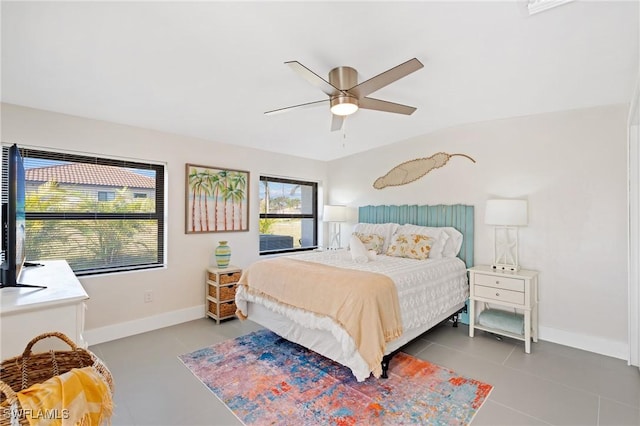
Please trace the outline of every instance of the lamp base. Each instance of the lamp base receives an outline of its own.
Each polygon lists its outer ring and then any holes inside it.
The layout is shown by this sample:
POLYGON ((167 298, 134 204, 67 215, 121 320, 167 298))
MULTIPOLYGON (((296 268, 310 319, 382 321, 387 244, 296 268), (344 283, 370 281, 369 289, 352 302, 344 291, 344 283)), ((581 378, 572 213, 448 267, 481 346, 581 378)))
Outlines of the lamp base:
POLYGON ((340 223, 336 222, 330 222, 331 227, 329 247, 327 248, 330 250, 337 250, 341 248, 341 232, 340 223))
POLYGON ((497 271, 510 272, 516 272, 520 269, 518 257, 518 231, 517 227, 501 226, 494 228, 494 258, 492 268, 497 271))
POLYGON ((519 265, 505 264, 501 264, 495 263, 491 265, 492 269, 496 270, 497 271, 501 271, 516 272, 520 270, 520 266, 519 265))

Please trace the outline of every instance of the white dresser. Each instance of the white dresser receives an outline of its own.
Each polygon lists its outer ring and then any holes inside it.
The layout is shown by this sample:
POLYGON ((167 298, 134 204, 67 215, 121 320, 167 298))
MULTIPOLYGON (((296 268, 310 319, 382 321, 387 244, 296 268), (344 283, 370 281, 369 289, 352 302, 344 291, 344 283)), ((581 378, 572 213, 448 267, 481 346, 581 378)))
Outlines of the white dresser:
MULTIPOLYGON (((0 360, 11 358, 22 353, 28 342, 39 334, 55 331, 64 333, 80 347, 86 348, 86 343, 83 338, 85 312, 85 302, 89 297, 67 262, 63 260, 41 261, 44 266, 25 268, 20 279, 21 283, 47 286, 47 289, 29 288, 0 288, 0 360)), ((53 349, 68 349, 68 345, 56 339, 46 339, 34 346, 35 353, 53 349)))
POLYGON ((494 270, 491 266, 480 265, 469 269, 470 298, 469 305, 469 336, 474 338, 474 330, 478 329, 524 341, 526 353, 530 353, 531 341, 537 342, 538 338, 538 272, 529 270, 521 270, 514 272, 494 270), (489 327, 478 324, 478 314, 484 305, 494 306, 507 310, 521 312, 524 321, 523 334, 509 332, 493 327, 489 327))

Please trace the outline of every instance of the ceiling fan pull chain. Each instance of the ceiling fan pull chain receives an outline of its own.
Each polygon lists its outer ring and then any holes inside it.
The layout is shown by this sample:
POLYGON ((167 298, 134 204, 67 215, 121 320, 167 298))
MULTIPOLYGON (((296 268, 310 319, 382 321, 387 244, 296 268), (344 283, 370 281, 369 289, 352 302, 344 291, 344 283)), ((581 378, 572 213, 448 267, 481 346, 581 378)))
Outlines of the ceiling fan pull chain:
POLYGON ((346 143, 345 141, 347 136, 346 133, 346 117, 343 122, 342 131, 342 140, 343 138, 342 148, 345 149, 346 147, 346 143))

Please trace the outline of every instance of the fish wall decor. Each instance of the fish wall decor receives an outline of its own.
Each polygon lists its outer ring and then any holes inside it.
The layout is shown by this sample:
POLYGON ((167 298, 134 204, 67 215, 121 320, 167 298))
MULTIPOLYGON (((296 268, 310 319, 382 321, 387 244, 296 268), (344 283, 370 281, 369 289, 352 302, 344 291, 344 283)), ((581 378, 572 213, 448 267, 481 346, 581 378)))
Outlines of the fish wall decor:
POLYGON ((373 183, 373 187, 377 189, 382 189, 389 186, 398 186, 407 184, 416 180, 422 177, 433 170, 445 166, 451 157, 458 156, 464 157, 475 163, 476 161, 468 155, 459 153, 453 154, 448 154, 443 152, 439 152, 430 157, 411 160, 400 164, 392 169, 386 174, 380 177, 373 183))

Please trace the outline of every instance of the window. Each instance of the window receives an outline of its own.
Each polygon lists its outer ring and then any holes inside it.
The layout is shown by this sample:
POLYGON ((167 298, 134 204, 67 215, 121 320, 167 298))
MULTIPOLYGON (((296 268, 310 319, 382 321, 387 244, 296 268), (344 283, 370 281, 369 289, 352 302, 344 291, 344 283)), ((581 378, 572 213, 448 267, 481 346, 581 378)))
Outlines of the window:
POLYGON ((102 191, 98 191, 98 201, 111 201, 115 200, 115 192, 102 191))
MULTIPOLYGON (((24 162, 26 179, 26 260, 66 259, 76 274, 81 275, 159 267, 164 263, 164 165, 28 149, 20 149, 24 162), (136 193, 147 194, 146 198, 136 197, 136 193)), ((3 159, 7 157, 8 147, 3 147, 3 159)), ((3 194, 6 194, 6 180, 3 180, 3 194)))
POLYGON ((280 253, 313 249, 317 247, 317 183, 286 179, 260 176, 260 254, 280 253))

